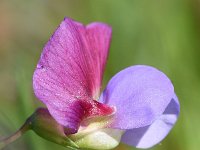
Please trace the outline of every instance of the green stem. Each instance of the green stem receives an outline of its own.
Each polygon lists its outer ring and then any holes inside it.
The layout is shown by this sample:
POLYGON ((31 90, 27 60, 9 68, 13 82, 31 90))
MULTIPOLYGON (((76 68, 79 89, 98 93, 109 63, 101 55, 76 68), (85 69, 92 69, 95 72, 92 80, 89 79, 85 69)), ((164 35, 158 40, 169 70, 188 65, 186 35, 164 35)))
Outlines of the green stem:
POLYGON ((26 123, 16 132, 12 135, 8 137, 1 140, 0 141, 0 149, 2 149, 7 145, 13 142, 23 135, 24 133, 30 129, 29 123, 28 122, 24 122, 26 123))

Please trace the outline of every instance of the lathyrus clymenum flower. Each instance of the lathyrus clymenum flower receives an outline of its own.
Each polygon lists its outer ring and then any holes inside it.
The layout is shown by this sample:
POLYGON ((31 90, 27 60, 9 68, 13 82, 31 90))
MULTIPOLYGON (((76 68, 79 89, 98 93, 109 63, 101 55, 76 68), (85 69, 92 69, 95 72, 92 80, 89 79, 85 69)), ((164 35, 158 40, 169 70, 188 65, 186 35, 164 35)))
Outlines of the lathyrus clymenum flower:
POLYGON ((125 69, 116 74, 109 82, 102 94, 100 96, 100 91, 102 83, 103 74, 108 54, 111 37, 111 27, 105 24, 96 22, 85 26, 69 18, 65 18, 45 46, 38 64, 33 76, 33 86, 35 94, 47 107, 38 109, 27 121, 28 127, 33 130, 39 135, 44 138, 69 148, 76 149, 90 148, 91 149, 111 149, 117 146, 120 141, 129 145, 139 148, 148 148, 160 142, 169 132, 175 123, 179 113, 179 103, 174 91, 174 87, 166 75, 160 71, 150 66, 140 65, 132 66, 125 69))

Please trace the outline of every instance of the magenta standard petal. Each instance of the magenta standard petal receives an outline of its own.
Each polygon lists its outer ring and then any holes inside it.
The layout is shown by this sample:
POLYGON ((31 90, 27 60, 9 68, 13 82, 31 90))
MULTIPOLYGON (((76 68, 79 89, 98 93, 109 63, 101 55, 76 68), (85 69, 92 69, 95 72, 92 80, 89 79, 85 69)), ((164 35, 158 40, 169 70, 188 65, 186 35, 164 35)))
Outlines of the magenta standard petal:
POLYGON ((178 118, 179 112, 180 112, 180 108, 178 100, 176 96, 173 97, 175 98, 172 98, 169 104, 162 115, 154 121, 151 125, 139 128, 131 129, 132 130, 127 130, 123 136, 122 137, 122 142, 132 146, 136 146, 138 148, 149 148, 153 146, 158 143, 165 138, 174 125, 178 118))
POLYGON ((102 84, 102 80, 105 66, 108 55, 109 45, 110 47, 111 33, 111 27, 108 26, 108 25, 101 23, 99 23, 95 22, 97 23, 92 23, 86 26, 87 33, 87 37, 90 48, 90 52, 89 53, 91 54, 93 63, 91 64, 93 68, 92 69, 94 74, 93 79, 94 83, 94 87, 93 88, 95 89, 93 93, 95 99, 99 99, 100 90, 99 90, 102 84))
POLYGON ((174 89, 172 83, 165 74, 158 70, 149 66, 139 65, 137 66, 133 66, 125 69, 115 75, 109 82, 106 88, 101 96, 100 101, 105 104, 116 107, 116 113, 112 123, 110 127, 114 128, 123 129, 131 129, 143 127, 149 125, 155 121, 164 111, 170 102, 172 98, 174 93, 174 89))
POLYGON ((78 128, 82 119, 96 115, 105 115, 111 113, 113 109, 103 104, 101 104, 93 100, 99 93, 103 74, 104 66, 106 61, 111 35, 111 28, 105 24, 99 23, 94 23, 86 27, 80 23, 74 21, 66 17, 57 29, 44 48, 39 62, 33 76, 33 86, 35 94, 47 107, 52 116, 61 124, 71 129, 75 132, 78 128))

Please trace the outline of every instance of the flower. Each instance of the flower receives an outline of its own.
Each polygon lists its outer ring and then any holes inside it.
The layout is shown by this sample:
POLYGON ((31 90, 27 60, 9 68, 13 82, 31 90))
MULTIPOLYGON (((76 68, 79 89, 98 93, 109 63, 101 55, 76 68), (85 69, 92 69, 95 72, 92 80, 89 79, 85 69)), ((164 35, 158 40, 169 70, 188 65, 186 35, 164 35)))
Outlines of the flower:
POLYGON ((47 107, 48 111, 58 124, 65 128, 64 132, 66 136, 71 138, 76 144, 82 148, 109 149, 116 147, 120 140, 125 143, 140 148, 148 148, 160 142, 169 132, 177 120, 179 113, 179 103, 175 93, 174 88, 171 82, 165 74, 153 67, 142 65, 138 65, 127 68, 118 73, 111 79, 106 88, 100 96, 100 92, 104 70, 108 54, 111 37, 111 27, 103 23, 92 23, 86 26, 69 18, 65 18, 45 46, 38 64, 33 76, 33 86, 35 94, 47 107))

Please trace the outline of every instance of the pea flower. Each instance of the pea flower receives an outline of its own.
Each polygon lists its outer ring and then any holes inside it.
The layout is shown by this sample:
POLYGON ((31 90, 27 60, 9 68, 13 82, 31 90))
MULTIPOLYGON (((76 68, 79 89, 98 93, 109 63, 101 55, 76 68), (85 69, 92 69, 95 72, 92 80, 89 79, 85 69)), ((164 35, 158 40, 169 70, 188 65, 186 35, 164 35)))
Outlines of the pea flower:
POLYGON ((132 66, 125 69, 116 74, 109 82, 102 94, 100 96, 100 91, 102 83, 103 74, 108 54, 111 36, 111 27, 105 24, 96 22, 85 26, 80 23, 66 17, 45 46, 33 77, 33 85, 36 96, 46 105, 49 112, 56 122, 64 127, 66 136, 68 136, 79 146, 83 148, 106 149, 111 149, 118 145, 120 140, 125 143, 140 148, 148 148, 160 142, 169 132, 177 120, 179 113, 179 103, 174 91, 174 88, 171 82, 165 74, 155 68, 149 66, 141 65, 132 66))

